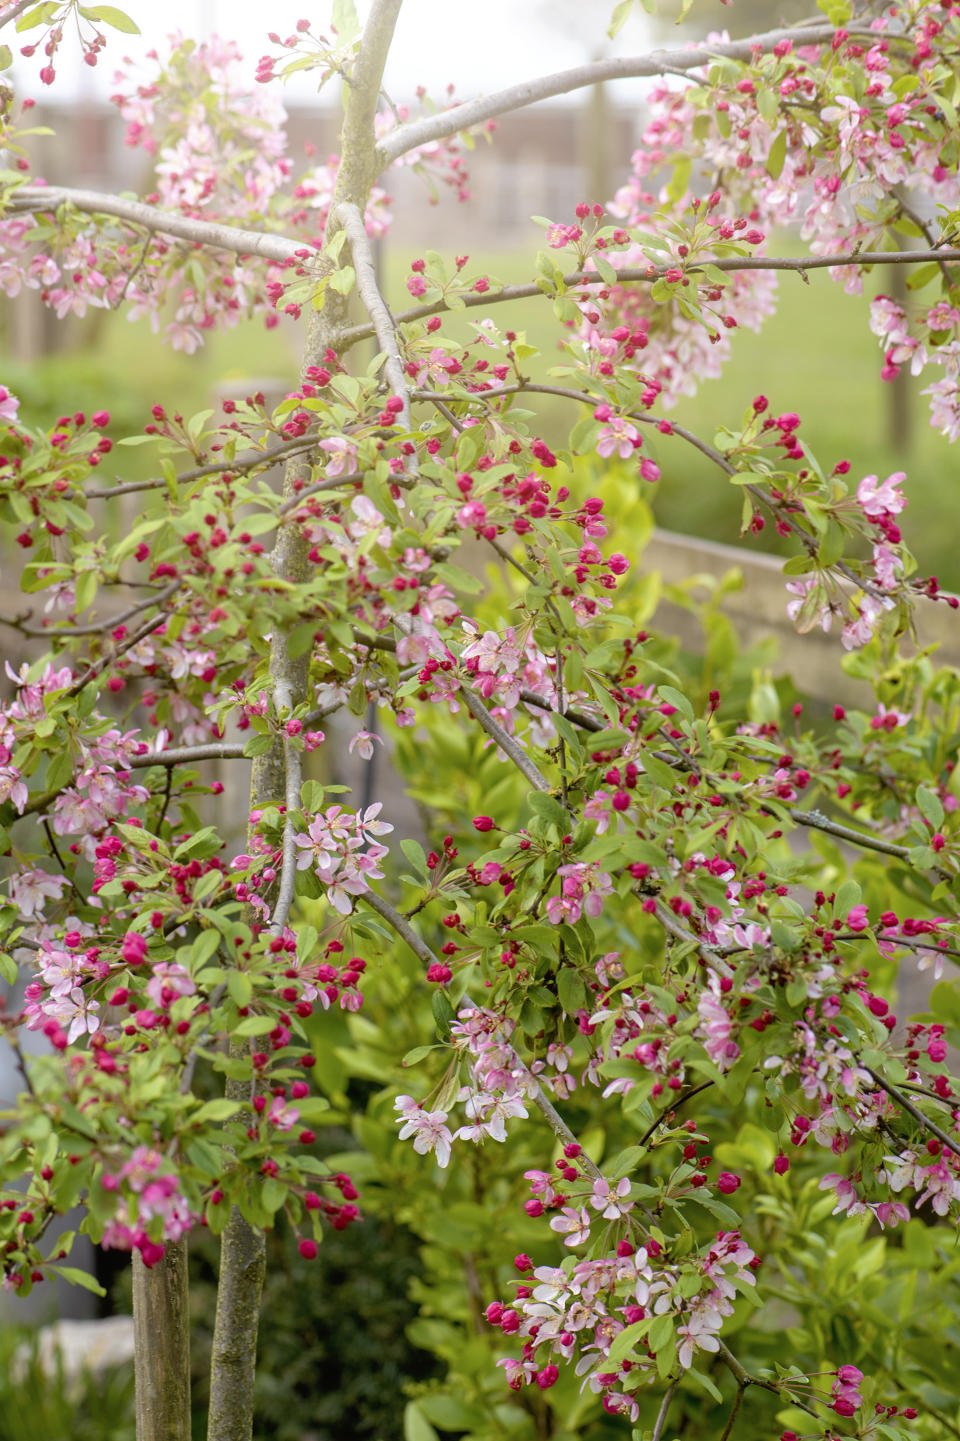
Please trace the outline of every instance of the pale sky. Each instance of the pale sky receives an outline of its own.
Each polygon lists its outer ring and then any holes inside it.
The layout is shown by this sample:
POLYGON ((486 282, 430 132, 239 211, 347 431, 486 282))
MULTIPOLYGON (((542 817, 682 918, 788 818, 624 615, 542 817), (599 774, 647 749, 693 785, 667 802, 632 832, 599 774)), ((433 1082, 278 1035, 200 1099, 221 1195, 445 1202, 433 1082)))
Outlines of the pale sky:
MULTIPOLYGON (((452 81, 461 100, 601 55, 634 53, 648 44, 641 19, 629 22, 612 44, 604 35, 614 0, 440 0, 405 0, 385 80, 387 90, 404 98, 420 83, 436 96, 452 81)), ((313 18, 315 30, 323 31, 330 14, 330 0, 272 0, 265 6, 258 0, 115 0, 144 32, 138 38, 107 29, 108 47, 96 70, 81 64, 77 46, 67 38, 57 59, 58 81, 49 94, 52 100, 83 94, 109 95, 114 62, 122 55, 136 57, 155 47, 162 52, 167 34, 177 29, 199 40, 214 32, 236 40, 252 67, 260 56, 275 50, 267 41, 268 29, 287 36, 301 16, 313 18)), ((17 59, 14 73, 35 95, 41 87, 36 82, 37 56, 29 62, 17 59)), ((308 77, 296 77, 284 90, 291 100, 307 101, 316 89, 308 77)), ((14 50, 37 35, 33 32, 9 40, 14 50)), ((362 19, 370 0, 356 0, 362 19)))

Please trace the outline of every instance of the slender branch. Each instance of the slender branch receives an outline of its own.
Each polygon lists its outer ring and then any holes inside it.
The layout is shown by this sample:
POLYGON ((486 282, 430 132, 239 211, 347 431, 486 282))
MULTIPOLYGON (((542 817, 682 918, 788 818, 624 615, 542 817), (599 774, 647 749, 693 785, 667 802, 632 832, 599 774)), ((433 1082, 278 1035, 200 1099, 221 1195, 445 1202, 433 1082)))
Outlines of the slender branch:
POLYGON ((403 407, 399 417, 406 431, 411 430, 410 398, 398 345, 395 324, 378 286, 372 252, 361 212, 357 205, 345 201, 337 207, 336 215, 346 232, 352 253, 360 297, 371 320, 379 347, 385 356, 384 373, 393 395, 400 399, 403 407))
MULTIPOLYGON (((299 807, 302 773, 301 752, 294 746, 290 737, 284 736, 285 809, 281 878, 276 902, 271 920, 271 929, 279 935, 283 932, 294 899, 297 863, 293 814, 299 807)), ((278 718, 281 707, 290 712, 292 705, 291 687, 287 681, 278 679, 275 690, 275 696, 278 718)))
MULTIPOLYGON (((524 380, 514 385, 500 387, 494 390, 475 393, 476 399, 487 400, 503 395, 526 393, 549 394, 591 405, 597 404, 597 396, 567 388, 542 385, 524 380)), ((799 540, 810 556, 816 559, 819 549, 814 538, 800 527, 787 511, 777 506, 759 485, 748 483, 742 488, 767 509, 799 540)), ((738 468, 721 453, 683 426, 671 422, 671 432, 691 444, 727 474, 732 476, 738 474, 738 468)), ((877 598, 883 598, 883 593, 875 586, 857 575, 842 559, 829 567, 845 577, 853 586, 877 598)), ((645 425, 660 425, 663 419, 648 412, 627 411, 629 418, 645 425)))
POLYGON ((608 728, 607 723, 576 709, 569 709, 557 710, 546 699, 523 687, 520 691, 520 698, 526 703, 553 714, 557 714, 568 720, 572 724, 593 733, 599 733, 608 728))
POLYGON ((169 616, 165 612, 153 617, 125 640, 114 647, 110 652, 94 663, 64 692, 64 698, 69 699, 78 694, 108 666, 116 660, 118 656, 131 649, 143 639, 164 624, 169 616))
POLYGON ((19 631, 25 635, 54 637, 59 636, 71 637, 98 634, 121 625, 140 612, 165 601, 179 589, 179 580, 167 586, 160 592, 149 596, 118 613, 98 622, 72 626, 30 626, 25 622, 33 616, 29 611, 23 619, 17 617, 9 618, 0 616, 0 624, 19 631))
POLYGON ((255 256, 279 262, 296 258, 298 253, 311 248, 307 242, 286 237, 215 222, 195 219, 112 194, 68 187, 35 185, 21 187, 8 198, 8 206, 10 210, 51 212, 66 203, 85 213, 109 215, 147 229, 194 243, 233 252, 242 257, 255 256))
POLYGON ((881 1075, 869 1066, 863 1067, 882 1090, 899 1106, 905 1111, 922 1127, 938 1138, 951 1151, 960 1158, 960 1144, 938 1125, 927 1117, 904 1095, 881 1075))
POLYGON ((481 726, 496 743, 499 749, 509 757, 533 787, 541 792, 550 792, 551 788, 550 783, 516 741, 493 717, 477 696, 471 690, 461 686, 461 693, 468 709, 481 726))
POLYGON ((708 1080, 685 1091, 667 1107, 660 1114, 639 1139, 636 1145, 643 1146, 674 1111, 690 1099, 714 1085, 713 1080, 708 1080))
POLYGON ((705 942, 694 933, 678 923, 667 906, 657 899, 655 915, 663 928, 683 943, 691 943, 695 945, 700 956, 711 965, 715 967, 721 976, 733 976, 733 971, 724 960, 719 950, 705 942))
POLYGON ((375 892, 371 890, 363 893, 361 898, 385 920, 389 923, 420 959, 428 966, 440 963, 439 959, 404 917, 388 902, 375 892))
POLYGON ((307 500, 317 494, 331 491, 363 480, 363 472, 351 472, 331 477, 328 477, 304 488, 289 499, 281 506, 277 513, 279 519, 283 519, 307 500))
POLYGON ((835 26, 823 24, 803 29, 777 29, 752 39, 672 50, 660 50, 644 56, 608 58, 536 78, 428 117, 403 124, 378 145, 378 156, 384 168, 409 151, 428 142, 451 136, 503 113, 516 110, 541 100, 615 79, 655 77, 667 73, 688 73, 721 58, 750 61, 757 50, 768 51, 782 39, 796 41, 799 34, 805 44, 830 41, 835 33, 835 26))
MULTIPOLYGON (((930 248, 901 251, 859 251, 827 256, 766 256, 722 257, 704 262, 690 261, 684 271, 684 275, 697 276, 703 262, 715 269, 729 273, 745 271, 784 271, 802 274, 814 270, 880 265, 921 264, 930 261, 960 261, 960 249, 934 246, 930 248)), ((505 286, 497 291, 462 294, 463 307, 469 309, 537 297, 555 298, 555 291, 533 282, 505 286)), ((622 268, 617 273, 616 284, 653 283, 677 265, 669 264, 622 268)), ((400 311, 394 319, 398 325, 412 322, 449 311, 451 307, 445 298, 400 311)), ((371 324, 357 324, 341 331, 338 338, 344 350, 375 333, 371 324)), ((596 271, 579 269, 562 276, 563 289, 571 289, 581 284, 604 285, 596 271)))
POLYGON ((741 1407, 746 1388, 746 1384, 738 1384, 732 1407, 725 1426, 719 1441, 727 1441, 730 1436, 741 1407))
MULTIPOLYGON (((678 1383, 674 1381, 670 1385, 662 1397, 661 1403, 652 1433, 651 1441, 661 1441, 662 1434, 666 1423, 669 1408, 676 1392, 678 1383)), ((726 1441, 726 1431, 720 1441, 726 1441)))
POLYGON ((869 834, 830 820, 817 810, 807 812, 790 809, 791 816, 799 825, 819 830, 855 845, 900 858, 908 858, 909 848, 885 841, 869 834))
MULTIPOLYGON (((360 897, 385 919, 426 965, 439 964, 439 959, 408 922, 394 907, 375 892, 367 891, 360 897)), ((545 1094, 539 1081, 527 1070, 528 1084, 532 1086, 532 1099, 559 1140, 566 1144, 578 1144, 576 1136, 545 1094)), ((584 1171, 594 1180, 602 1178, 603 1173, 582 1149, 577 1158, 584 1171)))
MULTIPOLYGON (((318 443, 315 436, 298 438, 278 445, 272 449, 246 454, 232 461, 215 462, 178 474, 176 478, 178 484, 187 484, 210 475, 226 473, 239 474, 261 467, 268 468, 279 460, 306 453, 316 449, 318 443)), ((85 492, 85 499, 111 499, 117 496, 153 489, 164 489, 168 483, 163 479, 148 479, 85 492)), ((339 477, 344 481, 355 477, 339 477)))
POLYGON ((817 1412, 811 1407, 793 1395, 789 1388, 789 1377, 782 1382, 776 1382, 749 1372, 723 1342, 719 1341, 718 1354, 731 1372, 740 1387, 744 1389, 750 1385, 764 1389, 778 1396, 786 1391, 791 1403, 811 1415, 816 1416, 817 1412))
POLYGON ((35 0, 15 0, 15 3, 11 4, 9 9, 5 10, 0 17, 0 28, 14 20, 21 14, 35 3, 35 0))
POLYGON ((194 746, 179 747, 132 757, 125 761, 125 765, 131 769, 150 768, 154 766, 175 767, 179 765, 201 762, 209 760, 238 759, 245 759, 245 747, 243 743, 213 742, 194 746))

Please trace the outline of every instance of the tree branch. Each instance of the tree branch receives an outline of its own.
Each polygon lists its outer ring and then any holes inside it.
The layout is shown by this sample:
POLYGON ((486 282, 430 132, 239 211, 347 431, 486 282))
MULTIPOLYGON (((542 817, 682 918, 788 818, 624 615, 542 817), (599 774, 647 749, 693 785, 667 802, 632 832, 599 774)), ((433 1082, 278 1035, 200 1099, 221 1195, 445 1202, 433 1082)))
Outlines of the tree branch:
POLYGON ((68 187, 35 185, 22 187, 11 194, 7 206, 11 211, 51 212, 63 204, 69 204, 84 213, 108 215, 162 234, 217 249, 231 251, 242 257, 251 256, 281 262, 297 257, 297 252, 313 249, 307 242, 221 223, 195 219, 108 193, 68 187))
POLYGON ((909 856, 909 848, 897 844, 830 820, 818 811, 802 811, 789 808, 792 819, 799 825, 819 830, 851 844, 903 859, 909 856))
POLYGON ((383 168, 410 151, 426 143, 451 136, 503 113, 519 109, 541 100, 615 79, 650 78, 669 73, 688 73, 721 58, 750 61, 757 48, 768 52, 782 39, 797 40, 800 36, 804 44, 830 41, 835 33, 835 26, 824 24, 802 29, 777 29, 752 39, 672 50, 659 50, 645 56, 623 57, 600 60, 543 76, 470 101, 438 114, 404 124, 378 145, 378 157, 383 168))
POLYGON ((11 21, 15 20, 21 14, 35 3, 35 0, 15 0, 0 16, 0 28, 2 28, 11 21))
POLYGON ((23 618, 0 616, 0 623, 25 635, 51 637, 63 636, 68 638, 102 633, 109 629, 114 629, 144 610, 154 605, 161 604, 179 589, 179 580, 167 586, 160 592, 149 596, 124 610, 103 620, 80 625, 58 626, 55 622, 49 626, 30 626, 26 622, 32 618, 33 613, 28 611, 23 618))
MULTIPOLYGON (((662 1398, 661 1403, 652 1433, 651 1441, 660 1441, 664 1430, 670 1405, 676 1392, 678 1383, 674 1381, 669 1386, 662 1398)), ((720 1441, 726 1441, 727 1432, 720 1441)))
POLYGON ((373 326, 379 348, 385 355, 384 374, 393 394, 403 402, 400 419, 406 432, 411 430, 410 397, 397 341, 395 324, 378 286, 371 248, 360 209, 355 204, 345 201, 338 206, 336 214, 347 235, 353 258, 359 294, 373 326))
POLYGON ((440 964, 440 960, 404 917, 388 902, 375 892, 370 890, 362 893, 360 898, 389 923, 426 966, 440 964))
MULTIPOLYGON (((301 752, 294 746, 290 737, 285 734, 283 740, 286 809, 284 819, 282 865, 279 889, 271 920, 271 930, 278 934, 283 932, 294 899, 297 864, 297 850, 294 838, 293 812, 299 808, 302 773, 301 752)), ((278 718, 281 706, 288 712, 292 710, 292 697, 289 683, 278 680, 275 690, 275 696, 278 718)))
POLYGON ((908 1113, 919 1125, 938 1138, 952 1152, 960 1158, 960 1144, 938 1125, 927 1117, 904 1095, 881 1075, 869 1066, 863 1066, 866 1071, 880 1088, 902 1109, 908 1113))
MULTIPOLYGON (((244 455, 231 461, 217 462, 180 473, 176 476, 177 484, 187 484, 214 474, 247 472, 261 466, 268 468, 277 461, 308 453, 317 448, 318 442, 316 436, 308 436, 282 443, 271 449, 244 455)), ((86 499, 109 499, 122 495, 152 489, 161 489, 167 486, 166 479, 149 479, 125 483, 109 488, 84 492, 86 499)), ((340 477, 345 480, 352 477, 340 477)))
MULTIPOLYGON (((709 260, 710 267, 729 273, 745 271, 785 271, 803 274, 810 270, 879 265, 917 264, 929 261, 960 261, 960 249, 937 246, 926 250, 853 252, 829 256, 801 256, 781 257, 761 256, 725 257, 709 260)), ((464 308, 469 309, 535 297, 555 298, 555 292, 532 282, 507 286, 496 292, 474 293, 461 296, 464 308)), ((653 283, 675 265, 625 267, 617 272, 616 284, 653 283)), ((397 326, 451 310, 445 298, 398 312, 395 318, 397 326)), ((372 325, 358 324, 340 332, 338 339, 344 349, 374 334, 372 325)), ((591 285, 604 286, 605 282, 592 270, 576 270, 562 277, 565 290, 585 282, 591 285)), ((695 276, 702 266, 691 260, 683 274, 695 276)))
POLYGON ((154 766, 175 767, 182 764, 196 763, 210 760, 241 759, 245 758, 245 747, 243 743, 213 742, 194 746, 176 747, 165 750, 131 757, 124 763, 129 769, 150 768, 154 766))
POLYGON ((461 694, 468 709, 481 726, 496 743, 498 747, 517 767, 528 781, 536 790, 549 793, 551 789, 550 783, 543 775, 512 736, 496 722, 482 702, 471 690, 462 685, 461 694))

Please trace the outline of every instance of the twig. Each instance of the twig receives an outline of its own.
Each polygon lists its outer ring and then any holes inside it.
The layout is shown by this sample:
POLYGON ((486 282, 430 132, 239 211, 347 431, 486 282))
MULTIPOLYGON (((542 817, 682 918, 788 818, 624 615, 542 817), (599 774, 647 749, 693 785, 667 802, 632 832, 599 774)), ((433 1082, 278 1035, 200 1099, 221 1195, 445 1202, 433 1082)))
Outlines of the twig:
POLYGON ((713 1080, 708 1080, 683 1092, 678 1098, 665 1108, 635 1144, 643 1146, 672 1113, 687 1101, 714 1085, 713 1080))
MULTIPOLYGON (((782 1395, 783 1384, 772 1381, 749 1372, 723 1342, 719 1341, 718 1354, 727 1366, 736 1380, 740 1388, 744 1389, 751 1384, 777 1395, 782 1395)), ((787 1386, 787 1392, 792 1403, 811 1415, 818 1415, 815 1410, 794 1396, 787 1386)))
POLYGON ((938 1125, 927 1117, 909 1099, 877 1072, 868 1066, 864 1066, 865 1070, 882 1090, 920 1125, 934 1135, 956 1155, 960 1158, 960 1144, 938 1125))
POLYGON ((733 975, 733 971, 724 960, 719 950, 705 942, 694 933, 678 923, 667 906, 657 899, 655 915, 665 930, 684 943, 692 943, 702 958, 709 964, 715 967, 720 975, 729 977, 733 975))
POLYGON ((345 474, 325 478, 305 488, 283 504, 277 512, 278 518, 282 519, 314 495, 333 490, 362 481, 364 472, 351 472, 345 474))
POLYGON ((166 772, 162 804, 156 824, 156 832, 161 835, 172 795, 173 767, 169 767, 166 772))
POLYGON ((593 733, 599 733, 608 728, 607 723, 576 709, 568 709, 558 710, 550 704, 548 700, 523 687, 520 691, 520 697, 525 703, 532 705, 549 713, 560 715, 574 725, 593 733))
MULTIPOLYGON (((578 1144, 576 1136, 544 1093, 539 1081, 528 1072, 536 1088, 532 1099, 556 1135, 565 1145, 578 1144)), ((576 1157, 583 1170, 594 1180, 603 1179, 603 1173, 582 1148, 576 1157)))
POLYGON ((99 660, 93 663, 64 693, 64 698, 69 699, 78 694, 108 666, 114 662, 119 656, 132 648, 167 621, 168 616, 165 612, 154 617, 99 660))

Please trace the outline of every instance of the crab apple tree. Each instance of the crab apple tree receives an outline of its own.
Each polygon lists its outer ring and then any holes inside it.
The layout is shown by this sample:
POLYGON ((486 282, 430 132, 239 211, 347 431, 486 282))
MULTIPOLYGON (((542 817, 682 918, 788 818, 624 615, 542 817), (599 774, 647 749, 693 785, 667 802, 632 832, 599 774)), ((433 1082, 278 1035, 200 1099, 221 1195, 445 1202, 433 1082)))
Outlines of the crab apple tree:
MULTIPOLYGON (((160 395, 135 434, 116 434, 109 407, 26 420, 14 389, 0 386, 0 513, 28 604, 3 618, 17 656, 0 710, 1 971, 9 992, 0 1027, 23 1084, 0 1132, 0 1258, 4 1288, 21 1296, 59 1276, 86 1283, 55 1223, 79 1207, 86 1236, 134 1257, 138 1441, 190 1436, 187 1237, 204 1226, 221 1242, 208 1435, 214 1441, 250 1438, 266 1230, 291 1227, 308 1262, 325 1232, 362 1221, 358 1180, 326 1159, 317 1128, 349 1121, 331 1036, 398 1048, 363 1135, 386 1137, 376 1153, 355 1152, 374 1206, 404 1205, 441 1267, 447 1214, 479 1213, 484 1270, 472 1272, 473 1342, 493 1352, 463 1402, 408 1401, 407 1441, 434 1436, 434 1421, 475 1437, 663 1436, 690 1423, 704 1433, 901 1439, 959 1434, 944 1358, 960 1186, 960 1104, 949 1064, 959 1024, 958 675, 913 641, 918 613, 958 606, 906 547, 907 474, 858 475, 843 456, 815 456, 790 395, 753 394, 716 434, 701 435, 670 416, 776 308, 779 287, 827 270, 840 310, 881 265, 909 268, 908 303, 879 293, 869 304, 880 375, 923 374, 932 424, 952 441, 960 434, 959 0, 826 0, 790 28, 596 61, 475 99, 393 103, 381 83, 403 0, 332 0, 246 61, 231 41, 184 41, 116 70, 113 100, 153 173, 141 199, 50 185, 27 158, 33 96, 4 81, 0 288, 32 291, 60 317, 117 310, 189 356, 215 331, 246 322, 301 331, 302 363, 277 406, 257 394, 185 417, 160 395), (729 665, 714 685, 661 627, 631 516, 691 447, 742 497, 742 531, 790 538, 782 605, 801 633, 821 626, 869 702, 817 711, 742 687, 729 665), (467 151, 514 108, 626 77, 648 80, 638 147, 618 190, 546 219, 524 283, 505 285, 461 256, 414 255, 398 295, 385 295, 371 242, 390 228, 389 172, 405 165, 470 206, 467 151), (343 83, 340 153, 302 171, 286 147, 283 81, 300 73, 343 83), (329 779, 336 711, 351 717, 358 759, 389 752, 396 782, 363 802, 329 779), (513 318, 522 300, 555 322, 555 346, 542 358, 513 318), (929 1011, 897 1012, 897 977, 933 970, 929 1011), (250 797, 245 837, 228 835, 222 771, 250 797), (423 833, 407 835, 390 806, 401 785, 421 803, 423 833), (116 500, 134 493, 136 523, 117 526, 116 500)), ((111 32, 138 28, 115 7, 8 1, 0 15, 24 87, 54 85, 67 46, 98 66, 111 32)))

